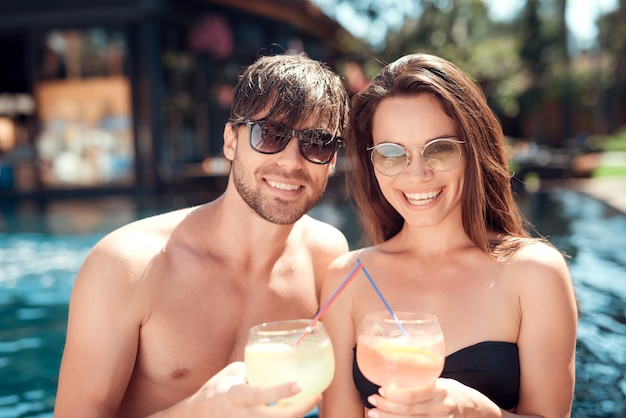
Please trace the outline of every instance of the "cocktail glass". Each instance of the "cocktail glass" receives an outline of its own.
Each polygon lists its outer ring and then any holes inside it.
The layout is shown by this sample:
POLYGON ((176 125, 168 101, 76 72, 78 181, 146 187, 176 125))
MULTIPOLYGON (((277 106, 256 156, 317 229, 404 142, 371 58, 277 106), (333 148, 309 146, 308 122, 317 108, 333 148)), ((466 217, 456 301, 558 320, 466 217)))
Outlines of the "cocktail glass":
POLYGON ((359 368, 365 377, 379 386, 398 388, 413 388, 422 386, 432 382, 439 377, 443 369, 445 357, 444 337, 437 317, 427 313, 395 312, 395 319, 386 311, 367 313, 358 330, 356 358, 359 368))
POLYGON ((329 337, 322 323, 318 322, 307 332, 307 327, 311 321, 306 319, 297 319, 265 323, 251 328, 245 351, 245 361, 248 383, 252 386, 274 385, 292 381, 298 382, 302 389, 300 393, 279 402, 285 403, 294 402, 319 395, 328 387, 334 375, 335 363, 332 345, 329 337), (304 332, 306 336, 294 344, 304 332))

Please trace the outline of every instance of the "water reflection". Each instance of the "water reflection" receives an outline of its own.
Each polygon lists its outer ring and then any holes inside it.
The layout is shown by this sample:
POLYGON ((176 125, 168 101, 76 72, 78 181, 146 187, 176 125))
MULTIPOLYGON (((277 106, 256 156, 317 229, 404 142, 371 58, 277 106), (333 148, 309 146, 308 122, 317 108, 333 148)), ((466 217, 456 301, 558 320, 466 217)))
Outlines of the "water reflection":
POLYGON ((571 270, 583 312, 579 326, 577 350, 577 376, 574 417, 626 417, 626 378, 623 373, 626 363, 626 259, 626 216, 598 201, 570 191, 561 191, 553 195, 543 195, 526 208, 538 229, 558 247, 571 256, 571 270))
MULTIPOLYGON (((76 272, 90 248, 106 233, 134 219, 163 211, 210 200, 212 196, 174 196, 136 200, 114 199, 55 202, 43 208, 32 205, 3 207, 0 229, 0 417, 52 417, 58 369, 64 340, 69 295, 76 272)), ((521 200, 521 207, 541 234, 571 256, 571 269, 583 311, 578 334, 577 381, 573 417, 626 417, 626 379, 622 373, 626 368, 626 248, 626 216, 589 197, 567 190, 557 190, 551 193, 534 195, 521 200)), ((353 208, 343 198, 330 193, 312 212, 313 216, 330 222, 345 232, 353 249, 357 244, 360 233, 353 208)))

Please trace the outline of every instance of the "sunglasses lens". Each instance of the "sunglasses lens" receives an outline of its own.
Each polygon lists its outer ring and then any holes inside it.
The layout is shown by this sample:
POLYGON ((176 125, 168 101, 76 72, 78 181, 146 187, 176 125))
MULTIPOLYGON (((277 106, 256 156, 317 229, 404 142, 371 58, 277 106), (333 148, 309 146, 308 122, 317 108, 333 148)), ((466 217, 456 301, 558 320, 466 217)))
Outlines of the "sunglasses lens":
POLYGON ((320 130, 312 129, 300 131, 294 131, 289 129, 284 125, 267 121, 260 121, 252 123, 247 123, 250 130, 250 144, 253 149, 264 154, 274 154, 283 151, 294 135, 298 136, 299 149, 302 156, 309 161, 316 164, 326 164, 331 161, 337 149, 340 139, 324 131, 320 130))
POLYGON ((461 154, 461 148, 456 142, 445 139, 437 140, 430 143, 424 148, 423 155, 424 162, 433 170, 443 172, 453 169, 459 161, 461 154))
POLYGON ((372 150, 371 159, 374 166, 381 174, 388 176, 394 176, 400 173, 406 167, 408 159, 407 153, 400 145, 389 143, 380 144, 372 150))
POLYGON ((337 148, 338 141, 336 137, 324 131, 311 129, 309 130, 304 130, 299 133, 299 145, 301 154, 310 162, 318 164, 327 164, 333 157, 337 148))
MULTIPOLYGON (((461 148, 457 142, 449 139, 439 139, 429 143, 423 150, 422 156, 425 163, 430 169, 441 172, 452 170, 459 162, 461 155, 461 148)), ((372 148, 371 159, 374 166, 381 174, 388 176, 394 176, 400 174, 405 168, 409 161, 409 155, 407 149, 398 144, 390 143, 382 143, 372 148)))
POLYGON ((276 153, 283 150, 291 138, 289 136, 284 126, 278 124, 266 122, 256 122, 249 127, 250 131, 250 145, 257 151, 268 154, 276 153))

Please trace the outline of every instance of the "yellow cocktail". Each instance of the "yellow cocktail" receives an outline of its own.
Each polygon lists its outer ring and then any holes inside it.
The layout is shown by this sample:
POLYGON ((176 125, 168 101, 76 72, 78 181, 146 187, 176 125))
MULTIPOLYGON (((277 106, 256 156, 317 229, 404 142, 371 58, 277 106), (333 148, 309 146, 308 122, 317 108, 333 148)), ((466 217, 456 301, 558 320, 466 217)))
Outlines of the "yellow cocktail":
POLYGON ((293 345, 306 329, 311 320, 290 320, 263 324, 253 327, 250 332, 248 343, 245 350, 245 362, 247 370, 247 381, 252 386, 261 386, 278 384, 293 381, 299 383, 303 390, 298 394, 280 402, 292 402, 319 395, 329 386, 334 374, 334 358, 332 345, 322 323, 318 322, 297 345, 293 345))

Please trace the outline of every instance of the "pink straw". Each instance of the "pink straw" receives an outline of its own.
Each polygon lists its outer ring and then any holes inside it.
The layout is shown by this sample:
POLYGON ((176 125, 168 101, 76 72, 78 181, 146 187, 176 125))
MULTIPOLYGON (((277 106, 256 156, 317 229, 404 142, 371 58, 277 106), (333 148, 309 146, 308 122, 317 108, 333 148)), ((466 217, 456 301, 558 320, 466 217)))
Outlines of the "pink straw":
POLYGON ((317 313, 300 336, 293 345, 294 346, 298 345, 304 338, 308 333, 312 332, 312 329, 317 323, 325 312, 334 301, 350 282, 363 267, 363 266, 360 260, 357 260, 357 265, 343 282, 317 313))

